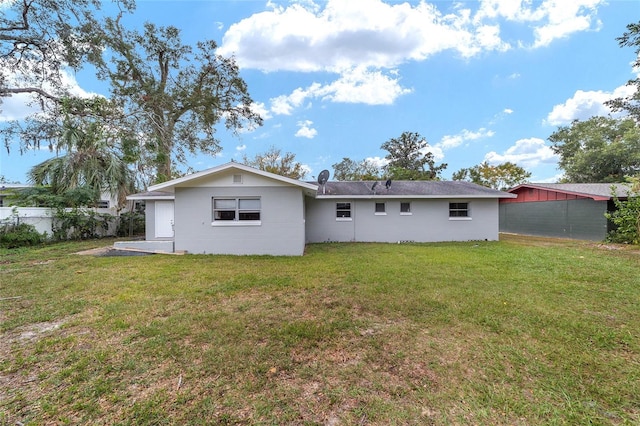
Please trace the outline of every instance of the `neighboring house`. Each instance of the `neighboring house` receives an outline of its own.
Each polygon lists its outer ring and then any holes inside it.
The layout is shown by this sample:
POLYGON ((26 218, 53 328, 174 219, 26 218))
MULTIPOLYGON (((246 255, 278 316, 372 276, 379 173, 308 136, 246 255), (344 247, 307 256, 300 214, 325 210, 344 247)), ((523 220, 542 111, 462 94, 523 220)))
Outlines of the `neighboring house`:
POLYGON ((0 207, 8 207, 12 206, 15 199, 15 193, 21 190, 26 189, 31 187, 33 185, 23 184, 0 183, 0 207))
POLYGON ((466 182, 416 181, 372 182, 328 182, 323 185, 295 180, 233 162, 150 187, 148 192, 129 196, 128 200, 144 200, 146 204, 146 242, 118 242, 115 247, 165 251, 183 251, 191 253, 236 254, 302 255, 306 243, 335 241, 372 242, 498 240, 498 199, 516 196, 466 182))
POLYGON ((621 200, 626 200, 631 187, 623 183, 561 184, 547 184, 535 183, 519 185, 507 191, 518 196, 512 199, 501 199, 500 204, 500 232, 505 232, 529 235, 570 238, 597 241, 603 241, 613 226, 605 217, 605 213, 614 210, 613 193, 621 200))
MULTIPOLYGON (((54 222, 55 209, 47 207, 15 207, 16 199, 17 199, 15 194, 19 191, 33 187, 33 185, 25 184, 16 184, 0 183, 0 222, 5 221, 9 221, 17 223, 26 223, 34 226, 37 232, 52 235, 54 222)), ((118 216, 120 212, 117 208, 117 199, 113 196, 107 193, 102 193, 101 198, 93 210, 98 213, 103 214, 109 214, 113 216, 118 216)), ((116 229, 115 221, 106 232, 105 230, 103 235, 115 235, 116 229)))

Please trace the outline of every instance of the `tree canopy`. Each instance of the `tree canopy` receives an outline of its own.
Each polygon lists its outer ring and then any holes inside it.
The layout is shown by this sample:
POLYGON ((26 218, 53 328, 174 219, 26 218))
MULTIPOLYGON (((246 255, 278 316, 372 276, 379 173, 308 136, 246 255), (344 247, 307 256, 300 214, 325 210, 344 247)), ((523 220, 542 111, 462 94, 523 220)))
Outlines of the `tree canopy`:
MULTIPOLYGON (((252 102, 246 85, 233 58, 226 58, 215 54, 217 46, 213 40, 200 41, 193 46, 183 43, 179 30, 173 26, 159 27, 147 21, 142 31, 127 30, 123 24, 124 13, 99 21, 92 16, 102 3, 96 0, 67 1, 63 0, 13 1, 16 17, 20 11, 17 5, 22 5, 25 13, 43 13, 42 20, 35 23, 42 25, 52 19, 52 30, 72 32, 65 49, 57 49, 56 37, 45 32, 32 34, 35 41, 24 42, 34 50, 29 59, 37 60, 40 44, 53 46, 44 52, 56 61, 58 73, 68 64, 72 66, 90 63, 97 69, 97 76, 110 84, 110 97, 80 98, 70 96, 60 78, 42 77, 36 68, 23 66, 24 81, 40 79, 41 87, 53 88, 48 92, 36 91, 47 107, 43 113, 35 114, 25 120, 10 122, 0 130, 7 150, 14 141, 20 141, 20 152, 38 147, 45 142, 56 152, 70 147, 64 136, 82 129, 82 139, 99 135, 104 138, 105 132, 85 131, 91 126, 107 129, 114 137, 107 143, 103 140, 92 141, 95 145, 108 150, 144 176, 154 176, 145 183, 166 181, 172 178, 177 165, 185 163, 188 154, 204 153, 214 155, 221 150, 215 127, 222 122, 230 132, 236 133, 262 124, 262 118, 251 109, 252 102), (67 15, 76 17, 75 26, 60 24, 67 15)), ((5 37, 1 39, 8 58, 18 69, 26 53, 11 51, 5 37)), ((18 93, 6 85, 11 80, 3 73, 0 94, 18 93)), ((13 24, 7 18, 2 23, 9 29, 30 25, 26 22, 13 24)), ((132 8, 132 0, 117 3, 132 8)))
MULTIPOLYGON (((617 98, 606 103, 609 106, 615 111, 625 111, 638 123, 640 123, 640 76, 631 80, 626 84, 635 86, 636 90, 633 94, 625 98, 617 98)), ((635 58, 631 66, 635 69, 640 69, 640 21, 627 25, 627 31, 620 37, 616 39, 621 47, 629 47, 634 48, 635 58)))
POLYGON ((269 150, 264 153, 258 154, 253 158, 248 158, 245 154, 243 157, 243 163, 252 167, 265 171, 294 179, 302 179, 306 176, 306 171, 303 165, 295 160, 295 154, 288 152, 283 154, 281 150, 272 146, 269 150))
POLYGON ((522 183, 524 183, 531 177, 531 173, 526 171, 525 169, 513 163, 509 162, 503 163, 496 166, 490 165, 486 161, 470 168, 464 168, 454 173, 452 179, 459 181, 469 181, 484 186, 499 190, 505 190, 522 183))
POLYGON ((338 163, 331 165, 334 171, 333 178, 334 180, 343 181, 378 180, 381 176, 381 169, 374 163, 367 159, 357 162, 344 156, 343 160, 338 163))
POLYGON ((637 176, 640 172, 640 128, 632 118, 616 119, 609 117, 593 117, 584 121, 575 121, 569 126, 562 126, 549 137, 554 152, 560 156, 559 167, 565 171, 565 181, 578 183, 599 182, 624 182, 626 177, 637 176))
MULTIPOLYGON (((75 70, 82 68, 86 63, 93 63, 100 57, 103 46, 95 31, 101 24, 98 18, 103 2, 99 0, 17 0, 4 2, 0 16, 0 103, 4 97, 25 93, 34 95, 43 107, 47 101, 57 101, 68 94, 64 82, 64 70, 68 68, 75 70)), ((133 0, 113 1, 122 10, 132 10, 134 6, 133 0)))
POLYGON ((130 31, 124 28, 120 20, 108 18, 103 33, 104 42, 108 47, 104 60, 98 67, 100 77, 110 81, 112 96, 132 118, 128 123, 132 123, 145 137, 142 141, 143 150, 149 153, 156 170, 156 181, 170 180, 172 162, 185 163, 187 153, 202 153, 214 155, 220 151, 219 141, 215 137, 217 123, 223 120, 227 129, 236 132, 263 124, 261 117, 251 110, 252 101, 246 83, 239 75, 239 70, 233 58, 227 58, 214 54, 217 46, 214 40, 199 41, 194 47, 182 42, 180 32, 176 27, 158 27, 147 21, 142 32, 130 31))
MULTIPOLYGON (((107 192, 116 197, 120 205, 124 204, 127 195, 133 192, 135 185, 135 177, 133 171, 129 167, 130 160, 127 156, 128 139, 116 129, 109 126, 102 120, 90 120, 87 116, 80 119, 75 115, 69 114, 64 118, 62 126, 63 132, 57 142, 56 149, 60 154, 34 166, 28 173, 29 181, 34 184, 50 186, 54 194, 63 194, 70 190, 81 187, 93 188, 97 193, 107 192)), ((97 103, 109 104, 106 100, 95 99, 97 103)), ((97 104, 92 106, 96 111, 100 108, 97 104)), ((135 147, 135 140, 131 144, 135 147)))
POLYGON ((446 162, 436 167, 434 157, 432 152, 428 151, 428 144, 425 138, 415 132, 404 132, 397 138, 393 138, 382 144, 381 148, 389 152, 385 157, 389 162, 384 168, 388 178, 399 180, 438 180, 443 170, 447 167, 446 162))

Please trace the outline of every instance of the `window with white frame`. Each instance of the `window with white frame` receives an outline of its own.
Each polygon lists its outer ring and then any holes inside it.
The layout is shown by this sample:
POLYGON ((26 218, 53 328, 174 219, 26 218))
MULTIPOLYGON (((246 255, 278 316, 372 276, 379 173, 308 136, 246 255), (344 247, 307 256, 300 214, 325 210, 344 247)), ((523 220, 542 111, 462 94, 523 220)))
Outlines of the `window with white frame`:
POLYGON ((236 198, 228 197, 222 198, 213 198, 213 221, 260 221, 261 217, 261 200, 257 197, 238 197, 236 198))
POLYGON ((410 215, 411 213, 411 203, 409 202, 401 202, 400 205, 400 213, 403 215, 410 215))
POLYGON ((382 202, 376 202, 375 205, 374 211, 376 215, 381 215, 386 214, 386 203, 382 202))
POLYGON ((449 205, 449 218, 466 218, 470 217, 469 207, 469 203, 465 202, 450 202, 449 205))
POLYGON ((336 203, 336 218, 339 219, 350 219, 351 217, 351 203, 349 202, 340 202, 336 203))

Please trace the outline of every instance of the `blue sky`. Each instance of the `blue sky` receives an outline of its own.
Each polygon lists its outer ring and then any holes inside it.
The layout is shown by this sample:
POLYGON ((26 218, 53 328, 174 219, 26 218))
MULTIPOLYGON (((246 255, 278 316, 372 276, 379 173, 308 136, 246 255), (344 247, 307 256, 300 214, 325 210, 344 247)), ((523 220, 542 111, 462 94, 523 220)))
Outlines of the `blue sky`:
MULTIPOLYGON (((640 20, 640 2, 633 0, 551 0, 535 1, 503 0, 406 2, 373 0, 282 1, 226 0, 176 1, 138 0, 134 15, 125 17, 125 26, 139 26, 145 21, 180 27, 187 42, 214 38, 222 55, 234 55, 265 124, 254 131, 232 136, 219 127, 218 134, 223 149, 217 157, 195 156, 188 163, 196 171, 266 151, 272 146, 296 154, 296 159, 307 167, 309 180, 345 157, 357 160, 369 158, 382 164, 385 153, 379 146, 405 131, 416 132, 425 137, 438 163, 449 164, 442 177, 449 179, 456 170, 486 161, 495 164, 511 160, 532 173, 532 182, 555 182, 561 174, 547 138, 560 126, 589 116, 610 114, 603 101, 631 93, 625 83, 639 72, 630 68, 635 55, 632 49, 619 47, 615 39, 625 31, 627 24, 640 20)), ((46 150, 20 155, 15 148, 11 153, 0 152, 0 174, 10 181, 25 182, 28 168, 54 155, 46 150)), ((107 93, 88 72, 68 77, 78 92, 107 93)), ((0 121, 26 113, 25 100, 17 96, 3 102, 0 121)))

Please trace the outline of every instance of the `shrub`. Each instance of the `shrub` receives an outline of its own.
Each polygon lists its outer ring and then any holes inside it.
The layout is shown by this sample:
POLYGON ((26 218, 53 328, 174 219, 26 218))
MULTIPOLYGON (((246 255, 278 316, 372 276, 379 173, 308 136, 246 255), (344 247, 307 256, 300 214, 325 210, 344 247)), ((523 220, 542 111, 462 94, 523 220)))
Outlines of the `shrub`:
POLYGON ((636 188, 629 193, 626 201, 620 201, 615 195, 613 199, 616 209, 614 212, 604 214, 617 228, 609 233, 607 240, 611 242, 619 243, 640 244, 640 191, 636 188))
POLYGON ((0 247, 7 248, 14 248, 37 245, 45 241, 45 235, 38 233, 36 229, 33 225, 22 223, 17 224, 9 222, 5 222, 0 227, 0 247))
POLYGON ((97 213, 91 210, 78 208, 68 209, 58 208, 54 216, 53 234, 54 240, 80 240, 101 237, 104 233, 97 230, 107 231, 109 227, 109 222, 113 219, 111 215, 97 213))
POLYGON ((138 212, 128 212, 126 213, 122 213, 119 217, 118 225, 116 233, 117 236, 121 237, 137 235, 144 235, 145 231, 145 218, 144 213, 138 212))

